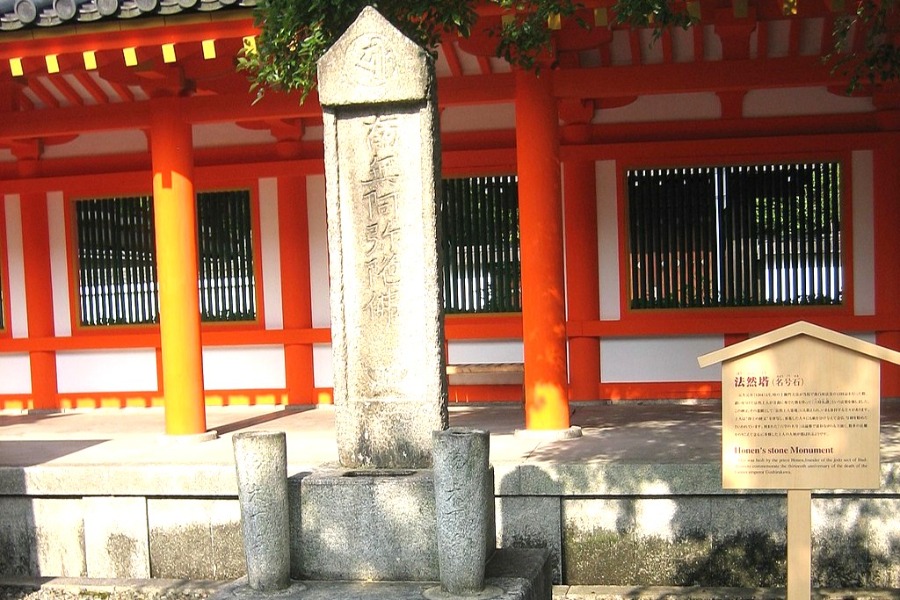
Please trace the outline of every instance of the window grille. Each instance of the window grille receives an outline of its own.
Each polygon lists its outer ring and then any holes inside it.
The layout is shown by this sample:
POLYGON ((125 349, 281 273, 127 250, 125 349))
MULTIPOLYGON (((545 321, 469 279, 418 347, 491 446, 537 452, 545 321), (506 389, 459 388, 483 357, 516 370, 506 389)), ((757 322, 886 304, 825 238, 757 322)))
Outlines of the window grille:
POLYGON ((443 263, 443 288, 445 311, 449 313, 521 312, 519 236, 517 181, 515 175, 489 177, 444 179, 442 189, 443 263))
POLYGON ((834 305, 842 303, 841 178, 839 162, 791 164, 632 170, 628 172, 631 296, 631 308, 667 308, 753 306, 834 305))
MULTIPOLYGON (((80 323, 85 326, 145 324, 158 322, 158 282, 156 265, 155 234, 152 196, 81 200, 75 203, 78 248, 79 300, 80 323)), ((256 296, 253 260, 252 227, 249 191, 198 193, 197 203, 199 290, 201 317, 203 321, 232 321, 256 319, 256 296)))
POLYGON ((253 257, 252 224, 249 191, 228 191, 222 192, 199 193, 197 202, 198 220, 200 309, 204 321, 237 321, 256 320, 256 286, 253 257))
POLYGON ((80 323, 87 326, 153 323, 158 320, 158 297, 152 197, 134 197, 82 200, 75 203, 78 242, 80 315, 80 323))

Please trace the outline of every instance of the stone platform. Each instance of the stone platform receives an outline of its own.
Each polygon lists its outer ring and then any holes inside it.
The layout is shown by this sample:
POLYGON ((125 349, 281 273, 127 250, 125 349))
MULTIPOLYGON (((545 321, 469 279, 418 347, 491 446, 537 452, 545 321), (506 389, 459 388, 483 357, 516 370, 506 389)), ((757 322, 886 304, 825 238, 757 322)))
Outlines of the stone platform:
MULTIPOLYGON (((572 423, 583 428, 582 439, 550 441, 515 435, 524 422, 521 405, 451 406, 450 425, 489 429, 496 498, 498 546, 541 546, 551 550, 555 582, 567 585, 636 586, 779 587, 784 567, 785 501, 780 491, 731 493, 721 489, 719 404, 626 403, 573 405, 572 423)), ((332 408, 233 407, 208 409, 208 425, 219 432, 218 440, 187 446, 164 437, 164 414, 156 409, 94 411, 47 414, 0 413, 0 549, 0 576, 234 580, 244 574, 231 436, 237 431, 276 430, 286 431, 290 493, 298 495, 303 477, 338 463, 332 408)), ((814 586, 833 588, 900 588, 900 558, 893 550, 900 543, 900 401, 883 400, 881 436, 882 485, 879 491, 816 493, 813 500, 814 586)))

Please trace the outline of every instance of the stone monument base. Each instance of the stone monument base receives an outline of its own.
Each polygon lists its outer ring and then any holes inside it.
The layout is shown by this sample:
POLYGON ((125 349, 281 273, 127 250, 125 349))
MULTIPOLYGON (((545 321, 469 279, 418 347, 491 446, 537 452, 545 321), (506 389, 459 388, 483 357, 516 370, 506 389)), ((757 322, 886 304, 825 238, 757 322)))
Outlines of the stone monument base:
MULTIPOLYGON (((274 599, 319 600, 333 600, 337 598, 344 600, 423 600, 427 591, 439 585, 435 582, 390 582, 322 581, 306 580, 281 592, 269 593, 253 591, 246 584, 246 579, 242 579, 220 590, 209 600, 270 600, 274 599)), ((487 565, 485 587, 500 589, 499 595, 494 596, 494 600, 551 600, 552 595, 551 566, 549 551, 542 549, 524 549, 506 548, 497 550, 487 565)))
MULTIPOLYGON (((433 582, 439 580, 436 515, 433 470, 350 470, 336 469, 316 472, 303 478, 301 484, 299 540, 295 540, 291 571, 295 578, 315 580, 365 581, 412 581, 433 582)), ((493 548, 495 522, 492 492, 484 509, 488 515, 490 552, 493 548)), ((493 492, 493 469, 488 479, 493 492)))

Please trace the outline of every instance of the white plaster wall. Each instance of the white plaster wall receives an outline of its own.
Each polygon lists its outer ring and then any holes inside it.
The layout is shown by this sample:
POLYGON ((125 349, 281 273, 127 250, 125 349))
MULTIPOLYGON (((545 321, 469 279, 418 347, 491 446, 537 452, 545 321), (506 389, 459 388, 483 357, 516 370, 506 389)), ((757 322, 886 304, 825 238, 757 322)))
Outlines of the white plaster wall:
POLYGON ((273 178, 264 178, 259 180, 259 203, 260 223, 261 259, 265 326, 267 330, 283 329, 283 316, 279 226, 278 219, 278 208, 277 179, 273 178))
POLYGON ((56 359, 58 387, 60 393, 137 392, 147 392, 158 391, 157 365, 155 349, 127 349, 125 350, 68 351, 57 352, 56 359))
POLYGON ((84 156, 112 155, 148 152, 148 143, 146 135, 141 130, 119 130, 112 132, 93 132, 80 134, 76 139, 65 144, 46 146, 42 157, 47 159, 84 156))
POLYGON ((324 388, 333 387, 332 348, 330 344, 315 344, 313 348, 314 376, 314 387, 319 388, 324 388))
POLYGON ((614 123, 639 122, 718 119, 721 115, 720 100, 714 93, 665 94, 642 96, 628 105, 596 111, 593 122, 601 124, 614 123))
POLYGON ((724 348, 724 336, 683 336, 685 337, 613 338, 602 339, 600 345, 601 379, 602 383, 632 382, 718 381, 721 377, 721 366, 700 368, 696 359, 701 355, 724 348))
POLYGON ((616 161, 612 160, 597 161, 595 168, 596 176, 598 251, 600 316, 601 320, 620 320, 620 303, 618 205, 617 195, 618 181, 616 161))
POLYGON ((69 288, 68 265, 68 249, 66 241, 66 228, 64 196, 60 191, 47 193, 48 224, 50 248, 52 290, 54 325, 55 335, 59 337, 71 337, 71 298, 69 288))
POLYGON ((744 98, 743 113, 745 117, 766 117, 870 112, 875 110, 870 97, 851 97, 831 93, 824 87, 812 88, 787 88, 750 90, 744 98))
POLYGON ((505 103, 501 104, 495 104, 471 106, 448 106, 442 110, 440 119, 442 132, 473 131, 511 129, 515 128, 515 108, 513 103, 505 103))
POLYGON ((312 325, 317 328, 330 326, 329 281, 326 208, 325 191, 325 179, 323 175, 307 176, 307 189, 310 265, 312 325))
POLYGON ((6 234, 8 265, 8 275, 10 288, 7 295, 10 311, 10 320, 9 326, 12 338, 24 338, 28 336, 25 289, 25 280, 21 212, 21 202, 18 193, 4 196, 4 207, 6 226, 6 234))
MULTIPOLYGON (((310 261, 311 305, 312 323, 313 328, 329 328, 331 324, 330 320, 329 277, 328 259, 325 179, 323 175, 311 175, 306 177, 307 195, 307 211, 310 261)), ((314 344, 313 349, 313 372, 314 386, 318 388, 333 387, 332 351, 330 344, 314 344)))
POLYGON ((205 390, 224 390, 286 388, 286 382, 284 352, 282 346, 241 346, 239 347, 208 347, 203 349, 203 373, 205 390))
POLYGON ((874 204, 873 155, 872 151, 853 151, 851 161, 852 193, 853 268, 853 297, 854 315, 875 315, 874 236, 870 233, 874 230, 874 204))
POLYGON ((30 360, 27 353, 19 354, 0 354, 0 394, 31 394, 30 360))
POLYGON ((475 341, 448 341, 448 364, 454 364, 516 363, 524 363, 524 348, 521 340, 479 340, 475 341))
POLYGON ((241 144, 272 144, 275 140, 268 128, 256 129, 250 129, 231 123, 209 123, 192 126, 193 143, 195 148, 204 148, 236 145, 241 144))

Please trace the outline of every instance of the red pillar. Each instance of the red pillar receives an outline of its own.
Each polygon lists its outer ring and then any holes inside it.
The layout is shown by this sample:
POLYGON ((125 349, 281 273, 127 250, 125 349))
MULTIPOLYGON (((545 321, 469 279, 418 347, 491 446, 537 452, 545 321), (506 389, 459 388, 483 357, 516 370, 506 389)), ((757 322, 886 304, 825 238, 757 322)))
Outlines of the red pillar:
POLYGON ((160 324, 166 432, 171 435, 196 435, 206 433, 206 422, 201 350, 195 203, 193 180, 193 154, 191 125, 181 118, 178 100, 156 100, 150 130, 158 276, 159 280, 160 324))
MULTIPOLYGON (((20 195, 25 279, 25 287, 28 333, 29 338, 53 338, 55 333, 52 298, 52 285, 47 201, 46 194, 33 193, 20 195)), ((53 351, 42 350, 29 352, 31 371, 33 409, 44 410, 58 408, 56 359, 53 351)))
POLYGON ((546 70, 541 78, 530 72, 516 71, 516 122, 522 278, 523 332, 525 367, 525 424, 527 429, 567 429, 569 424, 566 342, 566 325, 559 150, 559 120, 556 102, 551 93, 551 79, 546 70))
POLYGON ((569 352, 570 398, 574 400, 594 400, 598 398, 600 360, 598 339, 591 337, 578 336, 579 323, 599 320, 599 271, 596 194, 596 175, 594 162, 578 160, 564 163, 563 170, 565 197, 565 239, 568 318, 573 327, 568 344, 569 352))
MULTIPOLYGON (((875 148, 873 155, 874 199, 875 306, 878 321, 888 324, 876 333, 876 342, 880 345, 900 351, 900 238, 898 234, 900 230, 900 132, 894 132, 884 138, 881 146, 875 148)), ((882 375, 881 392, 883 397, 900 397, 900 366, 883 361, 881 371, 882 375)))
MULTIPOLYGON (((285 329, 304 329, 312 327, 312 319, 306 177, 280 177, 278 181, 278 210, 280 245, 283 321, 285 329)), ((313 353, 311 344, 285 344, 285 364, 289 403, 310 404, 314 403, 313 353)))

